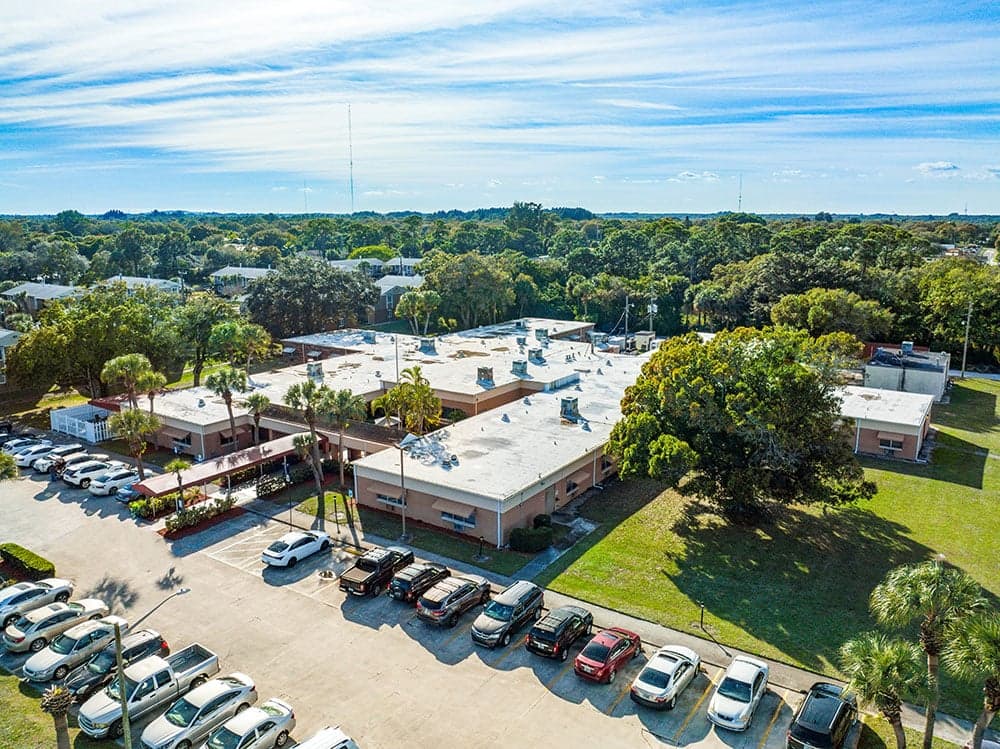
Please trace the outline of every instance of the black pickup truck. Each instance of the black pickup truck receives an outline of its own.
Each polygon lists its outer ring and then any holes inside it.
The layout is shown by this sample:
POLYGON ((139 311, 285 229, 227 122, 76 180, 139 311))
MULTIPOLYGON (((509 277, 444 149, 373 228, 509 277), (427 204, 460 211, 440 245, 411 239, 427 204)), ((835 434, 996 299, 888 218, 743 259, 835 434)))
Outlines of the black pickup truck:
POLYGON ((364 554, 349 568, 341 576, 339 582, 340 589, 354 595, 362 596, 366 595, 377 596, 387 587, 395 573, 413 562, 414 556, 412 551, 403 547, 373 548, 364 554))

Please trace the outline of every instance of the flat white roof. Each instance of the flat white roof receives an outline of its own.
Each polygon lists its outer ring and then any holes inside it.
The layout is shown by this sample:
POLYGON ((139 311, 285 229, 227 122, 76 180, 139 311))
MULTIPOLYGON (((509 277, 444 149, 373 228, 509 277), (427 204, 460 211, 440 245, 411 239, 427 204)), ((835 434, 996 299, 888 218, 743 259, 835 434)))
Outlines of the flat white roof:
POLYGON ((841 400, 841 416, 847 419, 857 419, 910 426, 919 427, 932 407, 934 398, 930 395, 856 386, 844 386, 838 390, 841 400))
POLYGON ((229 277, 258 278, 263 277, 275 271, 273 268, 266 268, 235 266, 227 266, 210 274, 210 277, 220 278, 229 277))
POLYGON ((2 292, 3 295, 13 297, 23 293, 28 297, 39 299, 55 299, 70 296, 82 292, 84 289, 74 286, 33 282, 25 282, 2 292))
POLYGON ((374 281, 382 293, 397 287, 413 288, 421 286, 424 280, 422 276, 418 275, 409 276, 399 275, 386 275, 374 281))

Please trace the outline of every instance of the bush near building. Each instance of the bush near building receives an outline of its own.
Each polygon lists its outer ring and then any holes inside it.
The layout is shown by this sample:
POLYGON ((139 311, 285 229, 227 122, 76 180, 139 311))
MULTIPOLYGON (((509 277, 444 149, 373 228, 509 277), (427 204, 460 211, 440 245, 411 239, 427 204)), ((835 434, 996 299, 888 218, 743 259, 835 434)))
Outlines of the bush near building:
POLYGON ((511 549, 522 552, 535 553, 547 548, 552 544, 553 532, 551 526, 543 525, 535 528, 516 528, 511 530, 509 540, 511 549))
POLYGON ((38 579, 55 576, 55 565, 48 560, 15 543, 8 542, 0 545, 0 558, 16 572, 33 579, 38 579))

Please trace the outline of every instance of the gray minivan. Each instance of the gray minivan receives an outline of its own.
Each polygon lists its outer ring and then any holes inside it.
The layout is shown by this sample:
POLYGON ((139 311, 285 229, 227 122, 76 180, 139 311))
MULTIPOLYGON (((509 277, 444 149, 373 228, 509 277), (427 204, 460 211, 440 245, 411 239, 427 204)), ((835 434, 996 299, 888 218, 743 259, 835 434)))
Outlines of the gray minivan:
POLYGON ((498 645, 506 647, 510 642, 513 634, 527 622, 536 620, 541 617, 544 606, 543 590, 533 582, 521 580, 514 583, 488 603, 483 612, 476 619, 470 632, 474 642, 492 648, 498 645))

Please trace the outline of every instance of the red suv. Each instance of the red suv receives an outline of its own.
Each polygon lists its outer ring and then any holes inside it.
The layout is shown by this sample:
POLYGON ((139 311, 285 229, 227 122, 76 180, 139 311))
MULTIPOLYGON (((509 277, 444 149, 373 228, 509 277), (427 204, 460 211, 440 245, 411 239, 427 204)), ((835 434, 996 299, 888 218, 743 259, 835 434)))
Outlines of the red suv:
POLYGON ((574 671, 580 677, 599 682, 612 683, 618 671, 627 665, 630 660, 642 652, 641 641, 639 634, 620 628, 614 627, 600 632, 588 643, 574 661, 574 671))

